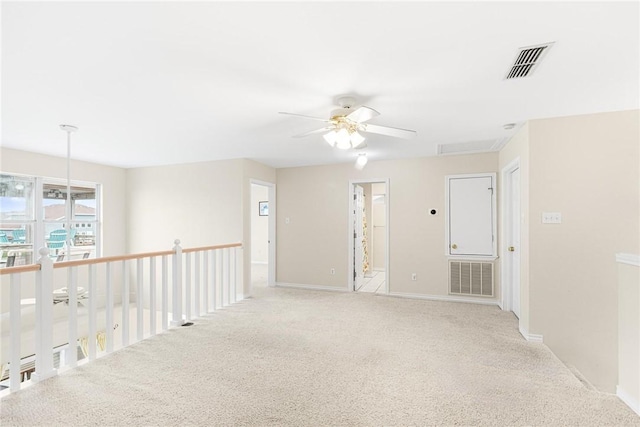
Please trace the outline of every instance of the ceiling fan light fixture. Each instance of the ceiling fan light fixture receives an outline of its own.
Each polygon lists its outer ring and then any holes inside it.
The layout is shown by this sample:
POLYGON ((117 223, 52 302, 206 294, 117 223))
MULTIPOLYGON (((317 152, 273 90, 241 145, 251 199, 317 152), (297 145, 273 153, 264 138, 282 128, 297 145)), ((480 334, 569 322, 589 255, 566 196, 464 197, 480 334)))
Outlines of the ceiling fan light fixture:
POLYGON ((348 130, 343 128, 338 131, 336 137, 336 147, 340 149, 347 149, 351 148, 351 138, 349 133, 348 130))
POLYGON ((332 147, 334 147, 336 144, 337 134, 335 130, 331 130, 331 131, 324 135, 323 136, 323 137, 328 144, 332 147))
POLYGON ((359 153, 358 156, 356 160, 355 167, 357 170, 361 170, 364 168, 368 161, 366 153, 359 153))
POLYGON ((365 140, 365 138, 360 134, 356 131, 354 131, 351 135, 351 143, 353 148, 357 148, 362 145, 362 144, 365 140))

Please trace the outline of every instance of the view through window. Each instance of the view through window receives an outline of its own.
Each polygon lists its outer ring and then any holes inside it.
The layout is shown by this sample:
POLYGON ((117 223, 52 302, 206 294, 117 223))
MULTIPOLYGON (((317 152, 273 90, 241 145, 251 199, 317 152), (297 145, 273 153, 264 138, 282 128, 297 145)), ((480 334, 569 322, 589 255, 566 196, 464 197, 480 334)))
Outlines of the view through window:
POLYGON ((70 219, 69 232, 67 228, 67 188, 64 182, 44 178, 0 174, 0 268, 9 266, 33 263, 36 258, 37 248, 48 247, 50 257, 55 261, 65 261, 99 256, 100 227, 99 208, 99 184, 72 183, 71 188, 70 219))

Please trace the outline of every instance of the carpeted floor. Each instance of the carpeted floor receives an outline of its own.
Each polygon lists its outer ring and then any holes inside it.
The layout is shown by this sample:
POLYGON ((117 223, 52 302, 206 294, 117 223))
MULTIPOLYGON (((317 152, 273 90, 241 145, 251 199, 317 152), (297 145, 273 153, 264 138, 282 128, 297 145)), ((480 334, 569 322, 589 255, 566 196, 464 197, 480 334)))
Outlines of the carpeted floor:
POLYGON ((614 396, 587 389, 544 345, 527 343, 519 334, 515 317, 495 307, 392 298, 370 294, 345 293, 254 287, 255 297, 196 321, 194 326, 175 329, 14 394, 1 401, 0 425, 203 425, 387 426, 404 425, 530 425, 595 426, 640 425, 640 418, 614 396))

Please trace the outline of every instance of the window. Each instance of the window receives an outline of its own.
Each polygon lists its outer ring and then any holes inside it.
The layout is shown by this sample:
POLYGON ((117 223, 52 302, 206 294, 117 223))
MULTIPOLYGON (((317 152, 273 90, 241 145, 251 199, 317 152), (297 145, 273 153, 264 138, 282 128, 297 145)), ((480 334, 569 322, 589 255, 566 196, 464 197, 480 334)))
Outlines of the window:
POLYGON ((65 181, 44 178, 0 174, 0 267, 33 263, 37 256, 37 248, 47 247, 50 255, 54 261, 79 259, 100 256, 100 233, 99 184, 72 182, 70 206, 67 206, 67 187, 65 181), (67 234, 67 208, 70 212, 70 232, 67 234))

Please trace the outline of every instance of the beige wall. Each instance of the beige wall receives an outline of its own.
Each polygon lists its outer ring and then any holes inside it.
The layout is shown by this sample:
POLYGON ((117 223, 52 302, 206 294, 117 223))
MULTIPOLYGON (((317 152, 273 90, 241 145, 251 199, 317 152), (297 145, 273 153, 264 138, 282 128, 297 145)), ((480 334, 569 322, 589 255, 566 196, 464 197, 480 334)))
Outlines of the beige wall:
POLYGON ((257 185, 251 185, 251 202, 250 206, 251 214, 251 263, 268 263, 268 216, 259 216, 259 201, 268 201, 268 187, 257 185))
POLYGON ((172 249, 174 239, 180 239, 183 248, 239 242, 243 239, 242 218, 242 160, 227 160, 188 164, 127 169, 127 213, 129 229, 129 251, 134 253, 172 249))
POLYGON ((560 359, 575 367, 600 390, 614 393, 617 379, 617 273, 614 255, 619 252, 639 253, 640 240, 640 157, 639 114, 638 110, 530 121, 529 127, 530 149, 530 332, 544 335, 544 341, 560 359), (545 211, 562 213, 562 224, 542 224, 540 218, 545 211))
POLYGON ((498 167, 498 153, 423 158, 391 161, 370 162, 363 171, 357 171, 349 164, 277 169, 278 197, 278 267, 277 282, 326 286, 346 289, 348 277, 348 208, 349 180, 389 178, 388 200, 390 204, 390 217, 388 221, 390 228, 390 292, 398 293, 443 296, 447 295, 447 259, 445 255, 445 175, 464 173, 496 172, 498 167), (434 217, 428 214, 429 208, 436 208, 442 213, 434 217), (417 273, 418 281, 411 281, 411 273, 417 273), (330 275, 330 268, 336 268, 336 275, 330 275), (289 224, 284 223, 287 216, 290 220, 289 224))

